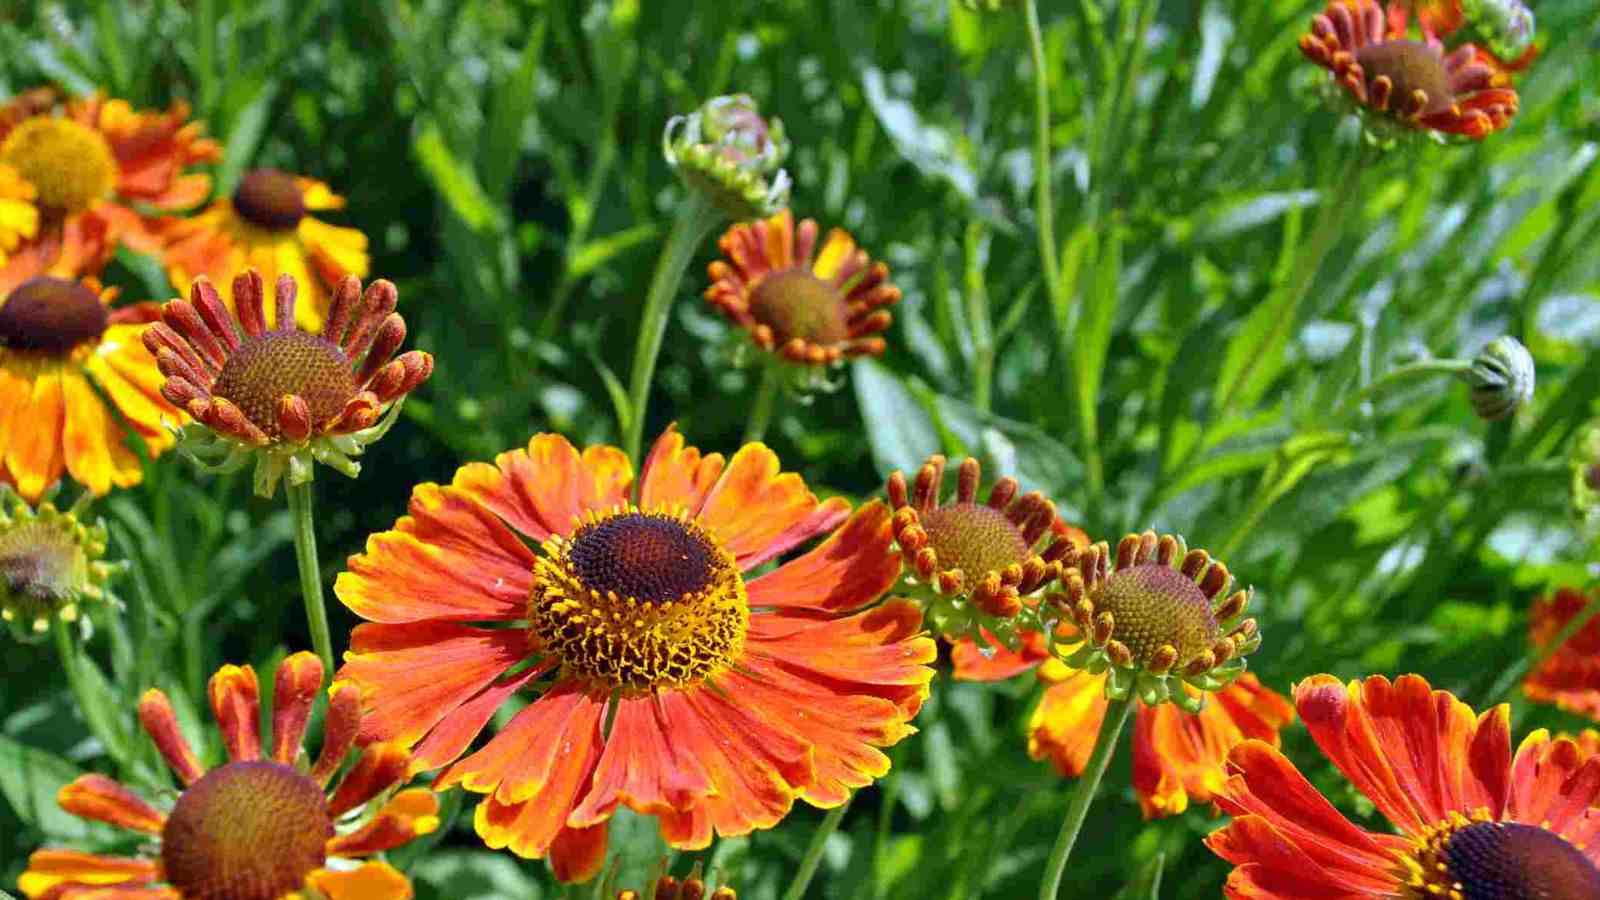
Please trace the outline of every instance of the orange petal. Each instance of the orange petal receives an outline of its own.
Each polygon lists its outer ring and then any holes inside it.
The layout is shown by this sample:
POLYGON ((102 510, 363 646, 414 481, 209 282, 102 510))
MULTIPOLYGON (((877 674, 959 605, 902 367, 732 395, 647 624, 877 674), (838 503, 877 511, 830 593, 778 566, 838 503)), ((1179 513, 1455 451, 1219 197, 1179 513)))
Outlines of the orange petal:
POLYGON ((423 621, 501 621, 525 616, 535 554, 497 516, 463 489, 424 483, 413 489, 408 515, 398 520, 394 529, 370 536, 364 553, 350 558, 348 571, 340 574, 335 585, 335 594, 352 611, 371 622, 396 623, 423 621))
POLYGON ((1105 676, 1069 670, 1053 659, 1040 668, 1040 679, 1049 683, 1027 725, 1029 755, 1036 760, 1048 759, 1060 774, 1069 778, 1081 775, 1090 757, 1106 711, 1105 676))
POLYGON ((210 702, 230 758, 234 761, 259 759, 261 755, 259 685, 252 666, 223 665, 211 678, 208 687, 210 702))
POLYGON ((714 533, 725 548, 734 554, 742 569, 748 569, 838 524, 848 512, 848 505, 839 499, 821 505, 796 472, 781 473, 777 455, 761 443, 747 444, 736 453, 706 497, 697 520, 714 533))
POLYGON ((840 619, 820 620, 796 614, 774 613, 752 615, 748 634, 745 665, 752 671, 781 671, 783 679, 840 693, 870 694, 893 702, 907 720, 916 715, 926 695, 938 649, 934 641, 923 634, 920 609, 910 601, 896 600, 840 619))
POLYGON ((410 747, 442 719, 527 656, 527 637, 522 631, 509 629, 490 630, 445 623, 422 622, 402 625, 361 624, 353 631, 345 662, 336 680, 359 688, 365 714, 360 727, 363 740, 396 740, 410 747))
POLYGON ((531 680, 544 674, 555 661, 530 668, 518 676, 494 684, 444 717, 413 750, 411 769, 412 774, 439 768, 456 760, 465 751, 481 732, 489 720, 507 699, 531 680))
POLYGON ((874 501, 864 505, 825 541, 809 552, 747 583, 750 606, 817 610, 832 612, 850 612, 878 599, 894 585, 901 572, 900 556, 892 551, 893 535, 889 510, 880 502, 874 501))
POLYGON ((57 796, 58 803, 63 810, 78 817, 108 823, 123 828, 148 834, 159 834, 165 822, 165 816, 137 795, 114 780, 98 774, 84 774, 60 789, 57 796))
POLYGON ((152 860, 106 856, 67 850, 42 849, 35 852, 29 857, 27 870, 18 879, 18 887, 26 897, 33 898, 44 896, 64 886, 115 886, 134 887, 156 880, 159 874, 156 863, 152 860))
POLYGON ((549 849, 549 862, 553 875, 563 883, 581 883, 589 881, 599 874, 604 866, 607 852, 609 821, 596 826, 585 828, 564 828, 556 836, 549 849))
POLYGON ((308 885, 323 894, 330 900, 410 900, 414 896, 411 884, 405 876, 387 864, 379 862, 368 862, 356 869, 339 871, 320 869, 313 872, 307 879, 308 885))
POLYGON ((335 682, 329 689, 329 701, 324 721, 322 745, 317 758, 309 773, 310 777, 320 785, 326 787, 356 743, 361 722, 361 701, 359 689, 348 683, 335 682))
POLYGON ((437 794, 425 788, 412 788, 398 793, 368 822, 356 831, 330 839, 326 848, 329 855, 348 857, 364 856, 401 846, 417 837, 433 832, 439 827, 437 794))
POLYGON ((1567 738, 1551 740, 1546 730, 1540 729, 1529 734, 1519 747, 1511 770, 1512 784, 1507 816, 1514 821, 1543 826, 1566 837, 1570 843, 1585 850, 1592 860, 1600 851, 1594 839, 1600 836, 1600 811, 1592 808, 1600 804, 1600 759, 1567 738))
POLYGON ((26 412, 18 409, 10 425, 5 464, 14 479, 18 493, 31 502, 36 501, 46 488, 58 479, 63 469, 61 444, 65 415, 60 366, 49 366, 38 372, 33 379, 26 412))
POLYGON ((138 705, 138 714, 142 725, 166 761, 186 787, 203 777, 204 769, 179 727, 174 709, 165 694, 155 688, 145 692, 138 705))
MULTIPOLYGON (((1567 711, 1600 721, 1600 618, 1596 618, 1573 635, 1536 670, 1529 673, 1524 682, 1524 693, 1532 700, 1553 704, 1567 711)), ((1562 588, 1553 595, 1539 598, 1530 611, 1529 642, 1540 651, 1544 650, 1573 618, 1582 614, 1591 599, 1584 591, 1573 588, 1562 588)))
POLYGON ((1019 636, 1020 645, 1018 650, 1012 650, 999 643, 989 631, 983 630, 984 646, 969 638, 963 638, 953 643, 951 654, 955 680, 990 682, 1007 680, 1035 667, 1050 656, 1045 637, 1037 631, 1022 631, 1019 636))
POLYGON ((640 481, 639 507, 648 510, 671 504, 685 507, 691 516, 699 514, 705 498, 723 471, 724 457, 715 453, 702 456, 697 448, 687 446, 683 437, 672 424, 657 439, 643 465, 640 481))
POLYGON ((1245 815, 1210 835, 1205 842, 1217 855, 1239 866, 1229 876, 1223 893, 1231 900, 1374 900, 1396 895, 1401 886, 1398 878, 1390 878, 1382 891, 1354 890, 1341 873, 1323 871, 1316 860, 1262 817, 1245 815))
POLYGON ((495 513, 523 534, 540 541, 552 534, 571 534, 577 517, 586 510, 603 509, 626 501, 631 483, 631 467, 619 450, 608 447, 592 447, 581 455, 563 436, 539 433, 530 440, 528 447, 499 454, 493 467, 478 462, 459 469, 452 484, 495 513))
POLYGON ((361 806, 382 792, 396 785, 405 778, 409 770, 410 758, 406 748, 395 742, 380 742, 369 745, 363 752, 356 765, 345 775, 328 804, 329 813, 336 817, 361 806))
MULTIPOLYGON (((606 698, 593 696, 572 682, 562 682, 516 715, 509 724, 479 751, 457 762, 439 774, 434 789, 442 790, 459 784, 478 793, 494 793, 500 803, 509 806, 519 804, 540 793, 562 771, 565 760, 578 747, 593 745, 597 759, 602 739, 600 726, 606 698)), ((563 821, 569 810, 561 811, 563 821)))
POLYGON ((112 486, 113 470, 111 447, 124 441, 123 431, 84 376, 76 372, 62 372, 61 387, 64 405, 63 456, 68 473, 98 497, 107 493, 112 486))
POLYGON ((314 653, 301 652, 289 656, 280 663, 276 671, 272 718, 272 758, 281 763, 293 764, 300 750, 313 705, 320 691, 324 672, 322 664, 314 653))
POLYGON ((619 701, 589 792, 568 818, 568 827, 587 828, 607 821, 620 803, 644 814, 657 814, 685 808, 714 790, 708 776, 696 760, 676 745, 657 695, 653 693, 619 701))

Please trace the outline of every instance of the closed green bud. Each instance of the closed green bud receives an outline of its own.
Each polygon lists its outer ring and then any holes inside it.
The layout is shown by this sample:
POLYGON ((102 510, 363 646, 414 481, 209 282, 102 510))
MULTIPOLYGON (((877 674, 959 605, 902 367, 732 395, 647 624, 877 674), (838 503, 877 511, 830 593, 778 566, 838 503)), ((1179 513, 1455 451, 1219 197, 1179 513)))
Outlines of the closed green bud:
POLYGON ((762 118, 754 100, 743 93, 712 98, 691 114, 670 119, 663 134, 663 154, 684 183, 733 219, 742 221, 771 215, 788 205, 790 178, 781 166, 790 149, 781 120, 762 118))
POLYGON ((1471 402, 1478 416, 1486 420, 1498 420, 1510 416, 1532 399, 1535 386, 1535 368, 1533 358, 1521 342, 1509 336, 1502 336, 1489 343, 1474 357, 1470 366, 1460 377, 1471 387, 1471 402))

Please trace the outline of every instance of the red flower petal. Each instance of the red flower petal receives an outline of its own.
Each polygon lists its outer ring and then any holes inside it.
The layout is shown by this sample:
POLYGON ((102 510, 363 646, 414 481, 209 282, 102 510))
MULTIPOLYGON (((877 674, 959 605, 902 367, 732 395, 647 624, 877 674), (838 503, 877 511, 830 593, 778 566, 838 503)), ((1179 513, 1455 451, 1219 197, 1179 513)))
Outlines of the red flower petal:
POLYGON ((894 601, 841 619, 823 620, 781 613, 753 614, 748 632, 744 667, 775 680, 796 682, 796 688, 819 689, 840 695, 870 694, 893 702, 906 720, 915 716, 926 696, 937 651, 936 642, 922 634, 921 611, 909 601, 894 601))
POLYGON ((166 819, 165 815, 128 789, 112 779, 98 774, 84 774, 60 789, 56 801, 64 811, 81 818, 103 822, 129 830, 150 834, 160 834, 166 819))
POLYGON ((231 761, 256 760, 261 757, 259 686, 255 673, 250 666, 223 665, 209 680, 208 691, 211 705, 231 761))
POLYGON ((1207 837, 1205 843, 1221 857, 1239 865, 1229 877, 1223 893, 1231 900, 1357 900, 1361 898, 1392 898, 1399 885, 1398 880, 1383 890, 1361 889, 1341 880, 1336 873, 1323 873, 1316 862, 1263 818, 1245 815, 1207 837))
POLYGON ((278 762, 292 765, 300 751, 306 728, 316 698, 320 692, 324 672, 322 664, 315 654, 302 652, 287 657, 280 663, 275 674, 275 686, 272 717, 272 757, 278 762))
POLYGON ((1294 719, 1294 708, 1284 697, 1262 686, 1253 674, 1247 674, 1211 697, 1200 714, 1189 714, 1170 704, 1138 708, 1133 737, 1133 782, 1146 818, 1181 814, 1192 802, 1210 803, 1226 783, 1225 765, 1231 748, 1249 737, 1278 746, 1278 731, 1294 719))
POLYGON ((587 828, 607 821, 620 803, 644 814, 658 814, 682 809, 716 790, 705 770, 676 741, 658 694, 645 694, 637 697, 619 700, 604 749, 594 775, 592 788, 566 821, 570 827, 587 828))
POLYGON ((619 449, 605 446, 590 447, 580 454, 563 436, 542 433, 531 438, 527 448, 499 453, 494 466, 476 462, 459 469, 452 484, 490 509, 523 534, 540 541, 552 534, 570 535, 578 516, 587 510, 608 508, 627 501, 632 483, 632 466, 619 449))
POLYGON ((413 774, 438 768, 456 760, 479 734, 493 715, 508 698, 532 679, 547 671, 555 660, 550 660, 513 678, 493 685, 449 714, 430 730, 426 738, 414 748, 411 770, 413 774))
POLYGON ((778 456, 763 444, 747 444, 735 454, 707 496, 697 518, 737 560, 742 570, 749 568, 831 527, 847 513, 848 506, 838 499, 821 505, 796 472, 781 473, 778 456))
POLYGON ((890 512, 882 503, 874 501, 864 505, 824 542, 809 552, 747 583, 749 603, 753 607, 804 609, 841 613, 850 612, 876 600, 889 590, 899 578, 901 566, 899 555, 891 551, 893 536, 890 512))
POLYGON ((1531 732, 1518 748, 1511 770, 1511 798, 1505 815, 1509 820, 1546 827, 1562 835, 1600 866, 1600 846, 1594 839, 1600 835, 1600 811, 1592 808, 1600 804, 1600 757, 1586 751, 1576 743, 1566 738, 1551 739, 1544 729, 1531 732))
POLYGON ((1024 631, 1019 635, 1020 647, 1014 651, 997 642, 992 634, 985 629, 982 633, 986 646, 980 647, 977 641, 964 637, 953 644, 951 654, 955 680, 987 682, 1004 681, 1034 668, 1050 656, 1044 635, 1036 631, 1024 631))
POLYGON ((705 498, 722 473, 725 463, 724 458, 719 452, 702 456, 697 448, 687 446, 683 437, 673 424, 659 436, 644 463, 640 480, 639 505, 642 509, 652 510, 665 505, 682 505, 692 517, 699 514, 705 498))

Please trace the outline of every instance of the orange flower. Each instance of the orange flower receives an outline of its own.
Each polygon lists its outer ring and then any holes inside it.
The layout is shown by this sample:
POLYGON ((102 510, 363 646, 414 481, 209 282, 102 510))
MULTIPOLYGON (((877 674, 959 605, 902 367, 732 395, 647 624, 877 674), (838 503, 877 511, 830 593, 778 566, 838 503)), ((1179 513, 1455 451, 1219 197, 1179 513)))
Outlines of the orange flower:
POLYGON ((704 298, 730 320, 746 330, 757 347, 798 365, 815 366, 835 365, 847 357, 883 354, 886 344, 878 334, 888 328, 892 319, 886 308, 900 300, 900 290, 888 281, 888 268, 881 262, 873 263, 847 232, 836 228, 829 233, 819 253, 815 253, 819 227, 813 219, 802 220, 796 228, 792 212, 786 208, 770 218, 734 226, 718 241, 725 259, 711 262, 708 273, 712 281, 704 298))
POLYGON ((1464 22, 1457 2, 1429 2, 1420 4, 1417 14, 1420 41, 1409 33, 1410 0, 1390 0, 1385 8, 1378 0, 1330 0, 1326 9, 1313 18, 1311 30, 1298 42, 1306 58, 1330 71, 1335 81, 1362 110, 1380 114, 1406 128, 1481 139, 1508 126, 1520 103, 1507 65, 1474 43, 1463 43, 1448 51, 1443 41, 1456 33, 1464 22))
POLYGON ((66 472, 96 495, 138 483, 143 476, 139 458, 126 444, 124 420, 156 456, 173 444, 173 437, 161 425, 162 418, 181 415, 161 397, 155 359, 140 342, 139 333, 156 314, 153 303, 109 309, 116 292, 91 279, 79 281, 40 276, 0 294, 0 480, 15 485, 22 496, 33 502, 66 472))
POLYGON ((32 185, 23 179, 16 169, 0 163, 0 266, 4 265, 9 257, 25 239, 36 237, 39 223, 39 212, 34 202, 37 194, 32 185))
POLYGON ((532 858, 548 857, 559 879, 587 881, 603 864, 609 820, 620 805, 659 818, 663 836, 674 848, 705 848, 715 835, 739 835, 778 824, 797 799, 832 808, 890 768, 881 750, 915 731, 909 724, 927 695, 935 649, 912 603, 879 601, 899 577, 889 512, 875 501, 853 513, 841 498, 822 502, 762 444, 748 444, 730 458, 698 452, 670 428, 649 453, 637 486, 626 454, 606 445, 579 451, 559 435, 537 434, 526 447, 459 469, 451 485, 420 484, 394 530, 374 535, 335 585, 340 601, 371 624, 358 625, 336 684, 358 686, 368 712, 363 737, 415 745, 417 770, 446 766, 434 785, 483 793, 474 824, 486 844, 532 858), (498 708, 525 689, 536 697, 481 749, 458 760, 498 708), (745 574, 825 534, 823 542, 756 578, 745 574))
MULTIPOLYGON (((1254 675, 1247 673, 1217 692, 1200 713, 1187 713, 1171 703, 1137 706, 1133 742, 1133 782, 1145 819, 1182 814, 1192 803, 1212 803, 1222 788, 1228 751, 1245 739, 1258 739, 1277 747, 1279 730, 1293 721, 1294 713, 1286 698, 1262 685, 1254 675)), ((985 681, 1004 680, 1034 667, 1044 689, 1028 723, 1028 749, 1033 760, 1049 760, 1061 776, 1080 777, 1091 755, 1106 711, 1105 675, 1071 669, 1050 655, 1039 632, 1026 632, 1019 652, 998 648, 981 649, 973 640, 957 643, 952 654, 957 679, 985 681)))
POLYGON ((34 189, 43 220, 36 238, 20 246, 0 271, 0 294, 41 273, 70 277, 97 273, 120 243, 153 254, 161 249, 154 223, 144 211, 177 212, 201 203, 212 189, 209 175, 185 172, 192 165, 220 160, 220 144, 202 137, 203 125, 188 122, 189 106, 179 100, 166 112, 134 110, 127 102, 97 95, 60 102, 54 92, 46 89, 24 93, 0 111, 0 162, 13 169, 34 189))
POLYGON ((1401 834, 1372 833, 1348 821, 1277 749, 1259 741, 1244 741, 1229 754, 1230 777, 1217 802, 1234 820, 1207 839, 1209 848, 1235 866, 1224 891, 1233 900, 1308 900, 1312 898, 1588 898, 1600 896, 1600 808, 1600 759, 1572 742, 1535 730, 1512 752, 1508 705, 1479 715, 1446 691, 1434 691, 1423 678, 1408 674, 1392 683, 1379 675, 1345 685, 1327 674, 1302 681, 1295 690, 1296 708, 1321 750, 1401 834))
MULTIPOLYGON (((345 202, 323 182, 270 169, 257 169, 243 176, 231 198, 220 198, 198 215, 168 221, 164 229, 164 256, 171 281, 180 291, 201 275, 220 285, 229 283, 235 274, 249 267, 258 270, 266 281, 275 282, 283 273, 293 277, 306 293, 297 311, 298 324, 311 331, 320 327, 326 319, 334 290, 345 277, 366 278, 369 271, 368 240, 359 230, 331 225, 309 215, 309 211, 340 210, 345 202)), ((269 315, 267 325, 277 325, 269 315)))
MULTIPOLYGON (((1550 703, 1570 712, 1600 721, 1600 617, 1596 617, 1567 639, 1540 667, 1525 678, 1523 687, 1526 697, 1537 702, 1550 703)), ((1561 588, 1552 596, 1539 598, 1533 606, 1530 619, 1530 643, 1542 652, 1592 602, 1600 602, 1600 595, 1595 599, 1576 588, 1561 588)))
POLYGON ((160 690, 147 690, 137 707, 140 721, 183 786, 170 809, 163 811, 114 780, 97 774, 83 775, 61 789, 57 801, 68 813, 147 836, 150 850, 133 857, 117 857, 60 849, 35 851, 18 885, 29 900, 98 900, 104 898, 163 900, 299 900, 307 888, 330 900, 411 900, 410 881, 381 861, 355 867, 327 867, 330 857, 361 858, 397 847, 438 828, 438 800, 430 790, 418 788, 393 793, 375 812, 363 811, 373 799, 397 786, 407 776, 408 755, 394 743, 369 745, 333 791, 328 787, 357 739, 360 703, 354 691, 337 689, 330 698, 322 749, 314 764, 303 758, 301 745, 323 677, 322 663, 311 653, 299 653, 286 658, 277 668, 269 737, 259 731, 259 686, 252 667, 224 666, 210 679, 209 697, 230 761, 206 771, 179 728, 174 707, 160 690))

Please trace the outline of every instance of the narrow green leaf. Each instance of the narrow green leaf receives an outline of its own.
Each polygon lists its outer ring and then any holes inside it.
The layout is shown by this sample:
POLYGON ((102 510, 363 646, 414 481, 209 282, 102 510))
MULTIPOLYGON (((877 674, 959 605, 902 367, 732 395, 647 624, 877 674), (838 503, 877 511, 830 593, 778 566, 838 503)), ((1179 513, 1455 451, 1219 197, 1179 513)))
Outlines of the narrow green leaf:
POLYGON ((880 472, 885 475, 894 470, 913 472, 927 457, 941 449, 938 433, 928 411, 895 372, 874 360, 864 357, 852 365, 852 380, 874 461, 880 472))
POLYGON ((1113 900, 1159 900, 1160 891, 1165 861, 1165 854, 1159 852, 1142 866, 1133 879, 1128 882, 1113 900))
POLYGON ((413 150, 428 177, 452 211, 473 232, 485 232, 500 227, 501 216, 484 191, 475 173, 468 164, 455 155, 446 142, 442 132, 432 120, 424 119, 413 140, 413 150))
POLYGON ((647 223, 619 231, 609 235, 586 242, 574 255, 569 269, 569 278, 582 278, 620 254, 640 244, 654 240, 660 232, 660 226, 655 223, 647 223))
MULTIPOLYGON (((277 79, 268 79, 238 99, 240 102, 225 141, 224 157, 216 173, 216 192, 220 197, 231 194, 245 168, 253 161, 264 134, 270 111, 278 90, 277 79)), ((227 91, 231 95, 244 86, 245 82, 240 82, 227 91)))
POLYGON ((523 132, 527 119, 536 112, 535 91, 546 32, 546 20, 542 15, 532 28, 516 68, 501 78, 495 90, 487 120, 480 161, 485 193, 504 204, 521 153, 523 132))
POLYGON ((56 799, 59 790, 83 772, 71 763, 46 751, 24 745, 8 737, 0 736, 0 793, 20 821, 53 840, 80 841, 107 834, 107 830, 67 813, 60 808, 56 799))

